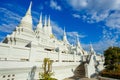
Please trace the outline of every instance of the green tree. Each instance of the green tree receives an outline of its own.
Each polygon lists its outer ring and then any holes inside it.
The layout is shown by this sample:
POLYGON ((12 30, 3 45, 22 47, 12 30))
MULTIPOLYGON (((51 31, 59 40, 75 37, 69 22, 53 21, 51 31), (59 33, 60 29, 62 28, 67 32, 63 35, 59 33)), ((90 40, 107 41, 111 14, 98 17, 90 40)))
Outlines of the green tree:
POLYGON ((120 48, 118 47, 109 47, 108 49, 104 51, 105 61, 104 65, 105 65, 107 70, 117 70, 120 63, 120 48))
POLYGON ((39 80, 58 80, 56 79, 51 77, 53 74, 52 69, 52 65, 53 61, 51 60, 49 59, 51 58, 44 58, 43 64, 42 69, 43 67, 43 73, 39 73, 39 75, 43 78, 39 80))

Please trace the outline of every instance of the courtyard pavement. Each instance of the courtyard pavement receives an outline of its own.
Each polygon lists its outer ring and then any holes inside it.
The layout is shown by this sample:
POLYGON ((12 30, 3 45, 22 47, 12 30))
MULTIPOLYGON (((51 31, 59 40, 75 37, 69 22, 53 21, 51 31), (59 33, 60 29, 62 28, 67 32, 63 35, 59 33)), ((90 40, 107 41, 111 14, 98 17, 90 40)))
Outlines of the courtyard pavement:
POLYGON ((76 79, 66 79, 68 78, 64 79, 65 80, 97 80, 99 79, 92 78, 88 79, 90 78, 86 78, 76 79))

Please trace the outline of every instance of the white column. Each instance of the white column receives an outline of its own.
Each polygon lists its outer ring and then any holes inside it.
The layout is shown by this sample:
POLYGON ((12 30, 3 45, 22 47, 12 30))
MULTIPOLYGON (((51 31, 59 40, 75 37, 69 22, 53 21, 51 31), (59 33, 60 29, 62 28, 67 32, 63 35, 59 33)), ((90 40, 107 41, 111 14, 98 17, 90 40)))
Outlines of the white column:
POLYGON ((62 62, 61 57, 61 51, 59 51, 58 54, 58 58, 59 62, 62 62))
POLYGON ((30 47, 29 56, 29 61, 31 62, 32 61, 31 56, 32 49, 30 47))
POLYGON ((88 77, 89 79, 88 72, 88 64, 86 62, 84 66, 85 68, 85 77, 88 77))
POLYGON ((29 56, 29 60, 30 62, 34 62, 35 60, 35 48, 30 48, 29 56))
POLYGON ((74 50, 74 62, 76 62, 76 52, 74 50))

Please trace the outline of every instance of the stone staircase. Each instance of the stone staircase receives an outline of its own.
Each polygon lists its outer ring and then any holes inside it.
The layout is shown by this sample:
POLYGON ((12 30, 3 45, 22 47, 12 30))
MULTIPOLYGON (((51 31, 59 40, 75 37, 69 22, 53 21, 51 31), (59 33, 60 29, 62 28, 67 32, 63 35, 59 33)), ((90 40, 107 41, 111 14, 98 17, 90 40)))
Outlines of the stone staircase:
POLYGON ((74 72, 74 76, 72 78, 76 79, 77 80, 78 79, 85 78, 85 69, 84 64, 86 64, 82 62, 75 70, 74 72))

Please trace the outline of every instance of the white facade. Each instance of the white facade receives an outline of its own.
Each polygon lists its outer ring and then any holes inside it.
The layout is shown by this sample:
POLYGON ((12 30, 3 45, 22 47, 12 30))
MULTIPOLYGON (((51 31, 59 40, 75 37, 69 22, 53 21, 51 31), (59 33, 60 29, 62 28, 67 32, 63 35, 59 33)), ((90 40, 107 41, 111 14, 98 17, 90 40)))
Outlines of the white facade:
MULTIPOLYGON (((12 34, 8 35, 7 36, 1 44, 0 42, 0 80, 25 80, 29 79, 29 73, 31 72, 31 68, 36 65, 37 69, 35 73, 35 79, 38 79, 39 77, 38 75, 41 70, 42 72, 42 65, 44 58, 49 58, 54 61, 53 68, 54 73, 55 71, 55 75, 54 77, 60 80, 65 79, 63 78, 69 77, 73 75, 73 73, 71 70, 71 69, 75 69, 80 63, 79 61, 84 61, 83 59, 87 60, 87 58, 83 56, 87 56, 88 54, 82 47, 79 42, 79 40, 77 40, 77 45, 75 46, 73 46, 68 42, 66 34, 64 29, 64 31, 63 40, 61 41, 56 39, 56 38, 52 32, 52 27, 50 23, 50 15, 49 18, 45 17, 44 25, 42 22, 42 14, 40 15, 40 19, 38 24, 36 30, 33 30, 32 27, 32 19, 31 12, 32 2, 31 2, 28 10, 24 17, 22 19, 20 24, 12 34)), ((86 75, 88 74, 91 75, 89 71, 86 71, 86 75)), ((94 62, 95 61, 90 61, 93 63, 89 63, 91 64, 95 63, 94 62)), ((101 57, 99 57, 99 60, 101 60, 101 57)), ((91 67, 89 66, 85 67, 87 68, 91 67)), ((86 76, 88 77, 90 77, 91 76, 86 76)), ((94 64, 93 67, 94 69, 94 64)), ((90 58, 89 60, 91 60, 90 58)))

